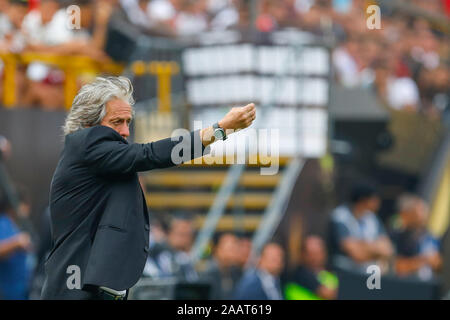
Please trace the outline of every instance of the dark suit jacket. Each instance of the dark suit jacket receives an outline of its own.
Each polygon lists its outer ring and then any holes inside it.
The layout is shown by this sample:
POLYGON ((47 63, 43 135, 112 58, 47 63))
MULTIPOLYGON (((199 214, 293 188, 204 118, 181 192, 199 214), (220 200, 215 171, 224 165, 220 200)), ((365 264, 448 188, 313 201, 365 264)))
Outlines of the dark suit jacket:
MULTIPOLYGON (((137 282, 142 273, 149 249, 149 220, 145 198, 139 182, 137 172, 174 166, 171 157, 172 148, 186 137, 179 136, 179 141, 173 141, 169 138, 146 144, 130 144, 113 129, 103 126, 97 126, 77 131, 66 136, 64 148, 52 180, 50 194, 50 205, 53 247, 45 263, 46 279, 42 294, 42 299, 83 299, 93 297, 87 289, 102 285, 117 290, 129 289, 137 282), (78 267, 80 271, 80 289, 68 289, 77 285, 73 266, 78 267)), ((194 155, 194 143, 200 143, 203 154, 204 148, 200 141, 199 131, 190 132, 191 144, 191 155, 183 155, 184 159, 201 156, 198 151, 194 155)))
MULTIPOLYGON (((264 289, 258 270, 254 269, 250 269, 245 273, 237 284, 234 290, 234 300, 271 300, 267 293, 264 289)), ((281 296, 281 290, 279 286, 276 287, 276 288, 281 296)))
POLYGON ((220 268, 218 262, 213 258, 206 262, 206 267, 200 275, 201 279, 210 283, 211 287, 210 299, 215 300, 227 300, 232 298, 233 291, 235 286, 241 277, 242 276, 242 272, 239 267, 235 266, 231 266, 226 268, 220 268))

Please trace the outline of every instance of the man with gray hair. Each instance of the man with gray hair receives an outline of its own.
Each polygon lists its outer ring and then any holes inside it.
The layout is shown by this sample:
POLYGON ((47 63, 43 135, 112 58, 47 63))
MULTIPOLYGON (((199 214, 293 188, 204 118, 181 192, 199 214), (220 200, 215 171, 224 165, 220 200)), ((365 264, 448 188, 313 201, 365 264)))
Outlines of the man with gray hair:
POLYGON ((442 270, 442 258, 440 252, 440 241, 433 236, 427 228, 429 213, 429 209, 427 203, 420 197, 414 194, 407 193, 400 196, 397 202, 398 216, 398 222, 391 235, 396 251, 395 266, 395 270, 398 275, 403 277, 407 276, 412 277, 417 277, 422 280, 429 280, 433 278, 436 272, 442 270))
POLYGON ((133 89, 130 81, 123 77, 96 78, 93 83, 83 86, 74 100, 64 126, 65 141, 63 150, 52 180, 50 192, 50 205, 53 247, 45 263, 46 279, 42 294, 42 299, 106 299, 125 300, 129 289, 137 282, 143 271, 149 249, 149 220, 145 198, 138 180, 137 172, 173 166, 179 163, 179 156, 185 161, 202 156, 205 148, 217 139, 225 139, 227 130, 236 130, 248 127, 256 117, 254 104, 233 108, 219 121, 212 126, 183 135, 145 144, 128 143, 129 126, 133 116, 133 89), (181 143, 184 147, 177 153, 171 151, 181 143))

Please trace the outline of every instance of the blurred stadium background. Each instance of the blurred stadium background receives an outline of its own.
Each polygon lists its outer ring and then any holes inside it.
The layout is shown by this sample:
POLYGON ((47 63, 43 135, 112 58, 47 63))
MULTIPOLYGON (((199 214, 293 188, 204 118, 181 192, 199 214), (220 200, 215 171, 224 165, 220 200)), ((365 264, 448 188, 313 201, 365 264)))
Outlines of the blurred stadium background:
POLYGON ((50 181, 62 147, 62 124, 75 94, 82 85, 101 75, 124 75, 131 79, 135 88, 136 116, 133 126, 133 141, 142 143, 169 136, 177 128, 194 128, 195 120, 210 126, 233 106, 255 101, 259 115, 253 127, 261 129, 277 130, 279 141, 271 142, 268 154, 246 153, 248 165, 229 162, 237 157, 223 154, 224 148, 233 149, 250 134, 246 130, 215 146, 213 156, 172 169, 140 174, 153 221, 150 257, 141 280, 132 290, 131 299, 257 298, 247 285, 245 271, 256 266, 270 273, 270 261, 281 260, 272 273, 278 284, 269 298, 302 299, 332 298, 343 299, 438 299, 450 297, 450 41, 450 0, 92 0, 0 0, 0 184, 2 192, 0 243, 16 239, 19 230, 31 235, 31 248, 23 243, 7 255, 0 252, 0 298, 15 298, 16 283, 27 289, 24 298, 39 299, 43 262, 51 243, 47 206, 50 181), (333 209, 369 189, 381 200, 373 218, 383 226, 393 250, 382 258, 381 290, 367 289, 368 272, 332 263, 336 226, 331 220, 333 209), (365 23, 371 14, 365 10, 372 4, 381 7, 381 29, 370 30, 365 23), (66 22, 77 23, 76 11, 66 11, 71 4, 80 7, 80 29, 69 28, 66 22), (279 170, 275 175, 262 175, 260 169, 273 166, 278 160, 279 170), (410 221, 416 212, 426 217, 416 223, 410 221), (264 244, 276 242, 281 250, 271 250, 264 244))

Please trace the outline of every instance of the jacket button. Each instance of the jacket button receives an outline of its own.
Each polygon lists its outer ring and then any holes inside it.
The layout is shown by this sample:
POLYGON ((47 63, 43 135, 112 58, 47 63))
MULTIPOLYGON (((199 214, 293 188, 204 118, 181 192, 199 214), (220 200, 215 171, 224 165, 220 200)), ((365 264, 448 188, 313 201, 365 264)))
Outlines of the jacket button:
POLYGON ((144 249, 144 250, 147 254, 149 251, 149 246, 145 246, 144 249))
POLYGON ((145 230, 149 231, 150 229, 149 225, 147 224, 145 224, 145 230))

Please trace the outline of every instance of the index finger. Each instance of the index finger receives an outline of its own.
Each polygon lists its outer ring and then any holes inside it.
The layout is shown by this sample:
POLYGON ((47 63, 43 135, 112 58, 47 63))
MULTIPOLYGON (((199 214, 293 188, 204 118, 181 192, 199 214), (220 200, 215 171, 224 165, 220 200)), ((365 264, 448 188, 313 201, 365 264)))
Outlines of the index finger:
POLYGON ((249 104, 244 107, 246 111, 249 111, 255 107, 254 103, 251 103, 249 104))

